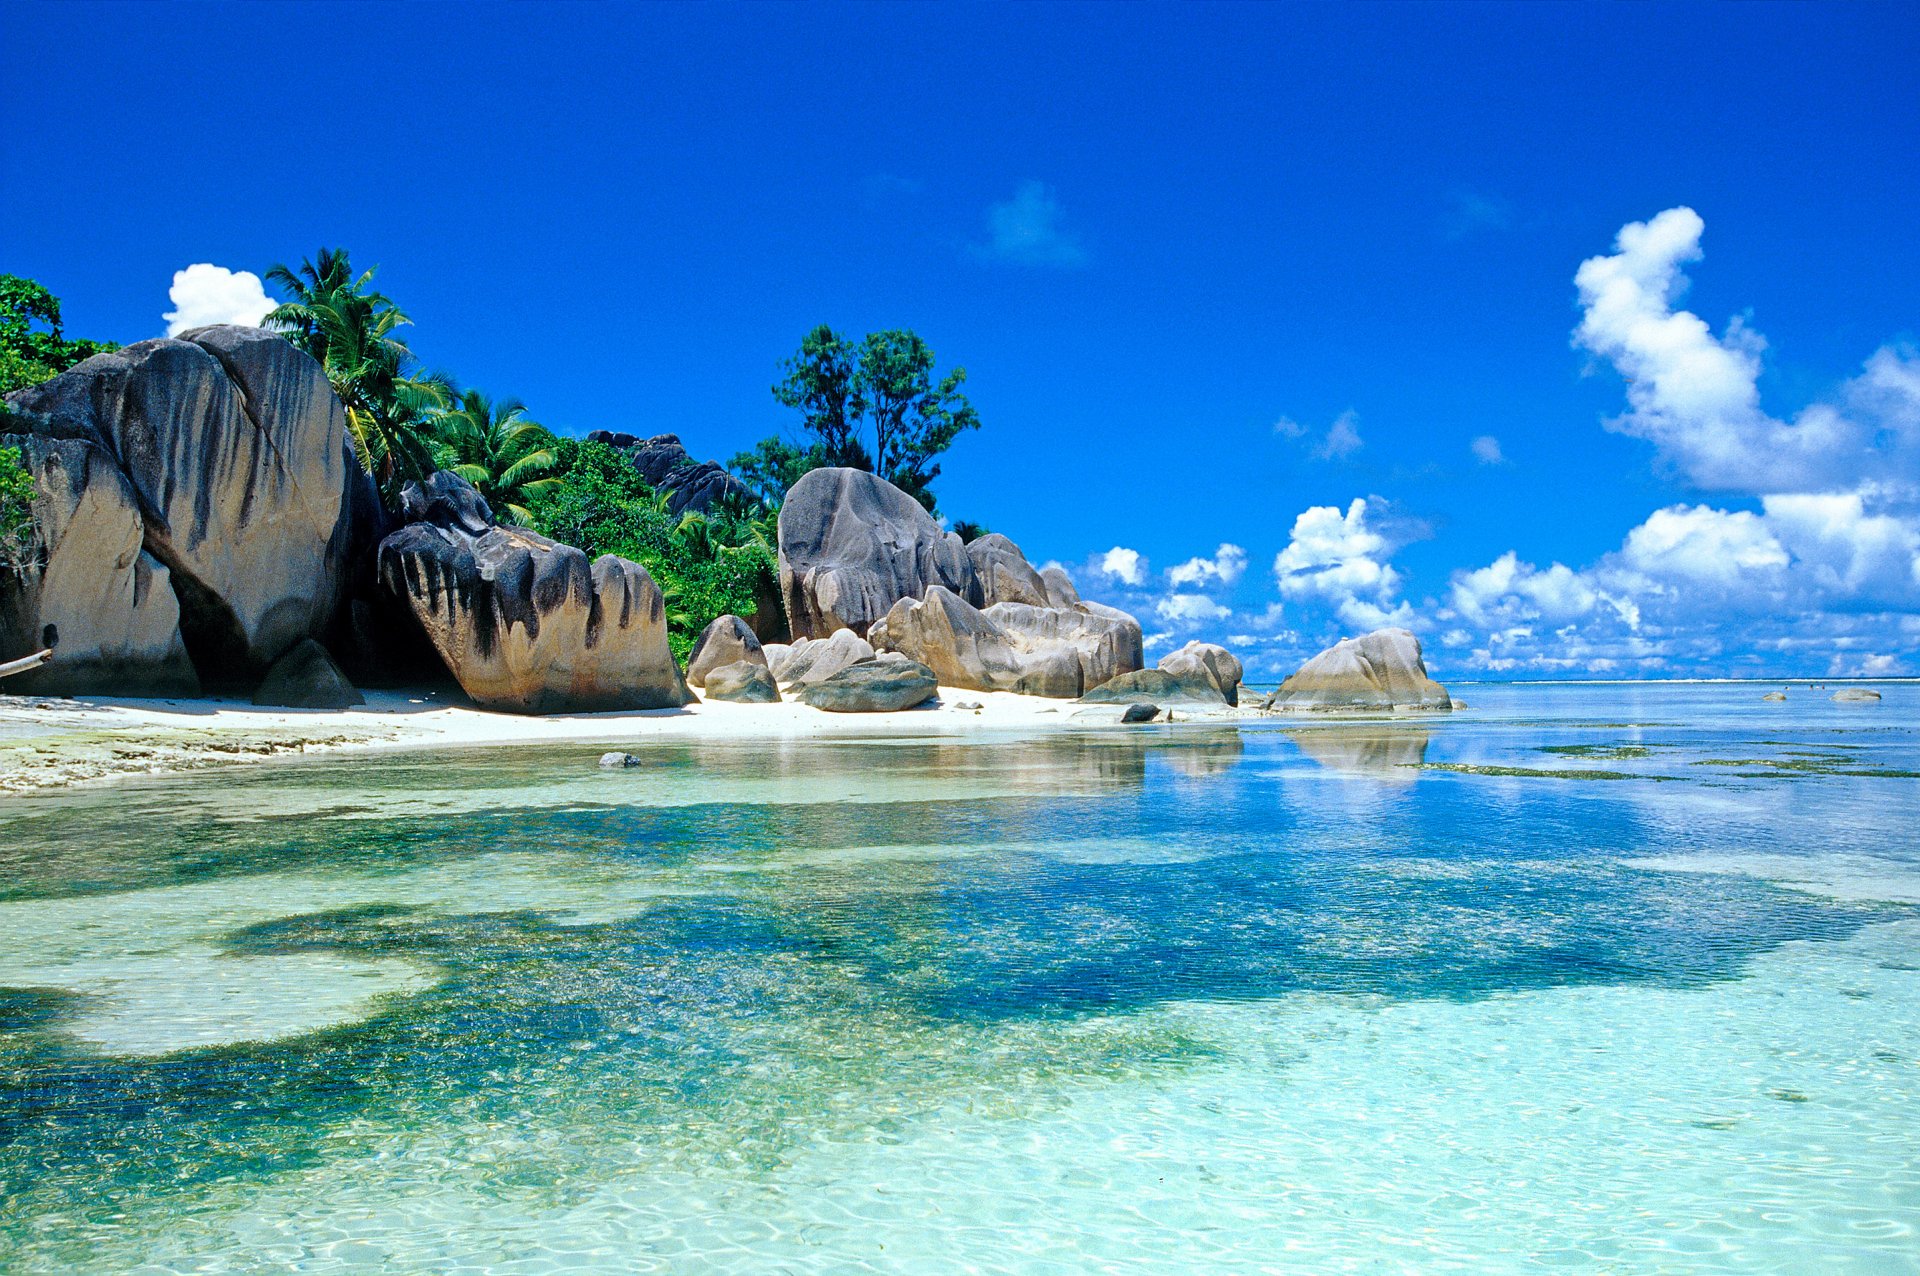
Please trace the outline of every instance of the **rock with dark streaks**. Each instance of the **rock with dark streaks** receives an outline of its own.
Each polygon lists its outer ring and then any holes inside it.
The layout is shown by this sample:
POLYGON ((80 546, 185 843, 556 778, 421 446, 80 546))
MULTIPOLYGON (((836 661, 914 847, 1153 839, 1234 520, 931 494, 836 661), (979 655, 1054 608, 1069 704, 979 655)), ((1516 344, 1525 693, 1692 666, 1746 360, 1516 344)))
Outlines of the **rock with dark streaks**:
POLYGON ((404 602, 467 695, 484 706, 528 714, 678 707, 693 700, 668 647, 663 595, 643 566, 610 554, 589 562, 583 552, 519 527, 494 526, 482 500, 458 477, 441 472, 424 485, 408 484, 402 508, 423 517, 386 537, 379 549, 379 578, 384 589, 404 602))
POLYGON ((779 574, 789 623, 794 637, 823 638, 842 628, 861 636, 900 599, 921 599, 932 586, 942 586, 964 599, 971 591, 973 570, 966 548, 957 536, 943 531, 917 500, 873 474, 850 468, 830 467, 809 471, 788 491, 778 519, 779 574))

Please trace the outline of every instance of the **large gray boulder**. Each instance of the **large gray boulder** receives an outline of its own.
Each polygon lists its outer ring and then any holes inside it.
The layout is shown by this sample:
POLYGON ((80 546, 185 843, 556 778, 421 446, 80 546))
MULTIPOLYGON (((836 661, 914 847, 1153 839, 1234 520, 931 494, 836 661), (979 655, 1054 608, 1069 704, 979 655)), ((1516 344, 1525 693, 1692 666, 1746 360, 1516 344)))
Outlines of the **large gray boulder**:
POLYGON ((193 696, 201 687, 179 630, 180 609, 165 565, 143 549, 143 523, 136 494, 107 450, 86 438, 0 433, 0 447, 19 447, 24 466, 37 482, 32 513, 39 553, 17 573, 0 568, 0 661, 48 648, 55 650, 53 662, 7 679, 7 692, 32 695, 99 694, 193 696))
POLYGON ((295 643, 325 631, 339 604, 369 507, 357 495, 367 481, 349 451, 345 413, 317 362, 283 338, 266 330, 222 325, 141 343, 88 359, 49 382, 8 395, 8 406, 32 422, 29 432, 47 438, 86 439, 101 448, 133 492, 145 551, 167 570, 167 583, 178 600, 181 635, 203 679, 216 683, 251 683, 295 643))
POLYGON ((768 663, 759 640, 749 625, 740 617, 728 614, 717 618, 701 632, 690 651, 686 673, 687 682, 696 688, 704 686, 709 671, 744 661, 767 667, 768 663))
POLYGON ((1041 569, 1039 573, 1045 589, 1048 607, 1065 609, 1081 604, 1082 600, 1070 576, 1062 566, 1051 565, 1041 569))
POLYGON ((829 637, 820 639, 802 639, 791 645, 784 657, 772 670, 778 682, 786 686, 796 686, 824 680, 845 668, 874 657, 876 651, 867 641, 849 630, 838 630, 829 637))
POLYGON ((805 685, 796 696, 806 705, 832 712, 887 712, 913 708, 934 698, 939 687, 932 669, 894 653, 885 653, 871 660, 844 668, 829 678, 805 685))
POLYGON ((1209 706, 1225 706, 1225 698, 1208 679, 1183 679, 1161 669, 1145 669, 1122 674, 1082 695, 1083 702, 1131 704, 1138 702, 1152 702, 1160 705, 1177 704, 1209 706))
POLYGON ((1390 628, 1343 640, 1309 660, 1268 699, 1266 708, 1284 710, 1377 710, 1408 709, 1446 711, 1453 705, 1446 690, 1426 674, 1420 641, 1406 628, 1390 628))
POLYGON ((1229 706, 1237 706, 1239 686, 1243 675, 1242 663, 1223 647, 1195 640, 1162 658, 1157 664, 1159 668, 1185 683, 1202 682, 1212 687, 1229 706))
POLYGON ((254 705, 341 710, 362 705, 365 699, 340 670, 326 650, 312 639, 304 639, 277 661, 269 670, 253 697, 254 705))
POLYGON ((624 453, 650 485, 667 496, 669 511, 676 516, 688 511, 704 513, 725 499, 758 504, 750 489, 716 461, 694 461, 676 434, 667 433, 644 438, 627 433, 594 431, 585 436, 588 441, 602 443, 624 453))
POLYGON ((1128 613, 1096 603, 1086 602, 1064 607, 1035 607, 1018 603, 999 603, 985 609, 984 614, 1008 635, 1011 642, 1022 651, 1038 653, 1065 646, 1075 653, 1081 672, 1079 691, 1091 690, 1121 674, 1139 669, 1143 662, 1143 639, 1140 624, 1128 613))
POLYGON ((747 703, 780 703, 781 696, 773 675, 763 662, 743 660, 718 667, 707 673, 703 689, 703 699, 747 703))
POLYGON ((423 484, 409 484, 402 499, 406 514, 421 517, 383 540, 378 554, 381 586, 405 603, 468 696, 487 707, 528 714, 679 707, 693 700, 668 647, 663 595, 643 566, 610 554, 589 562, 583 552, 521 528, 493 525, 484 503, 465 481, 442 471, 423 484))
POLYGON ((972 569, 972 587, 967 595, 968 602, 983 609, 998 603, 1015 603, 1044 608, 1050 605, 1046 583, 1013 541, 998 533, 987 533, 966 544, 966 550, 972 569))
POLYGON ((778 519, 779 574, 792 635, 819 639, 846 628, 861 636, 901 598, 918 599, 937 584, 964 598, 971 590, 973 570, 966 549, 957 536, 944 532, 917 501, 877 476, 857 469, 830 467, 807 472, 788 492, 778 519))
POLYGON ((1071 698, 1081 693, 1082 675, 1078 651, 1062 641, 1030 646, 1016 643, 992 618, 942 586, 932 586, 921 600, 900 599, 869 632, 876 649, 897 652, 932 669, 941 685, 976 690, 1071 698))

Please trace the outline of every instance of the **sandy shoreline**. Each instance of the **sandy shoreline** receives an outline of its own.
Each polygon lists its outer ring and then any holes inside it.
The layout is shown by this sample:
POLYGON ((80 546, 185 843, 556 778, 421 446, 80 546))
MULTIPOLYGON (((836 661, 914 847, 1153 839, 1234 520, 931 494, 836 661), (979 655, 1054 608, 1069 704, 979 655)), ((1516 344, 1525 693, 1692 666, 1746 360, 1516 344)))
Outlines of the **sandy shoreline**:
MULTIPOLYGON (((740 740, 1077 728, 1117 724, 1123 706, 1083 704, 1023 695, 942 688, 937 706, 892 713, 835 714, 790 701, 775 705, 700 702, 681 709, 533 717, 488 711, 446 701, 445 695, 419 692, 368 692, 366 707, 347 711, 270 709, 235 699, 40 698, 0 696, 0 794, 33 792, 128 776, 170 773, 281 756, 407 748, 496 746, 553 741, 603 741, 615 746, 674 740, 740 740)), ((1224 709, 1195 716, 1238 717, 1236 711, 1224 709)))

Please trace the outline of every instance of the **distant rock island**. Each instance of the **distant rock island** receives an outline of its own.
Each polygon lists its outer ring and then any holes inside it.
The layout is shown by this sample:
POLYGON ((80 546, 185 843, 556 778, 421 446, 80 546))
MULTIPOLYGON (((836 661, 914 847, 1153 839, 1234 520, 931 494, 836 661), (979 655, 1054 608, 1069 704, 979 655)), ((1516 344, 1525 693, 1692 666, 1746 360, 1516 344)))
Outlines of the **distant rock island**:
MULTIPOLYGON (((498 519, 475 487, 447 470, 403 486, 397 510, 388 510, 355 452, 344 408, 313 358, 270 330, 216 325, 94 356, 47 382, 7 395, 0 446, 18 447, 37 488, 38 560, 0 580, 0 659, 52 648, 53 660, 10 677, 8 691, 183 696, 209 691, 245 694, 264 704, 341 709, 361 701, 354 682, 450 676, 477 705, 526 714, 671 708, 705 697, 749 703, 792 697, 832 713, 913 708, 944 687, 1123 705, 1140 721, 1168 705, 1277 710, 1447 710, 1451 699, 1426 673, 1418 639, 1398 628, 1347 640, 1317 656, 1266 699, 1244 689, 1242 662, 1217 644, 1190 643, 1146 668, 1141 624, 1127 612, 1083 599, 1064 568, 1036 569, 1013 540, 991 532, 964 543, 907 493, 864 469, 817 467, 794 482, 777 514, 780 615, 718 617, 699 636, 683 671, 669 647, 665 597, 644 565, 609 553, 598 557, 498 519)), ((676 435, 589 434, 626 457, 676 514, 758 502, 751 490, 716 461, 694 461, 676 435)))

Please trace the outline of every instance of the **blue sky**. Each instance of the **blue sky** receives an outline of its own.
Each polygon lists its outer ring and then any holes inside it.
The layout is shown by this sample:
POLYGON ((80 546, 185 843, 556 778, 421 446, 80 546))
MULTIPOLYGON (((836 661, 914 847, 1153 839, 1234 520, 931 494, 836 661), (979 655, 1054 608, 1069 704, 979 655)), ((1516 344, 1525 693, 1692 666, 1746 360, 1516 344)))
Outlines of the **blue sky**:
MULTIPOLYGON (((540 6, 43 6, 0 8, 15 126, 0 144, 0 269, 38 277, 64 299, 70 333, 129 341, 164 332, 174 273, 198 262, 245 272, 343 244, 413 316, 423 357, 562 430, 677 431, 696 454, 723 457, 789 422, 766 388, 807 327, 915 327, 947 362, 965 364, 985 428, 955 447, 939 487, 945 512, 987 523, 1136 613, 1161 643, 1229 638, 1256 673, 1277 677, 1327 640, 1388 620, 1415 628, 1437 673, 1465 676, 1920 673, 1920 111, 1920 12, 1909 6, 540 6)), ((196 306, 231 305, 231 281, 188 280, 196 306)))

